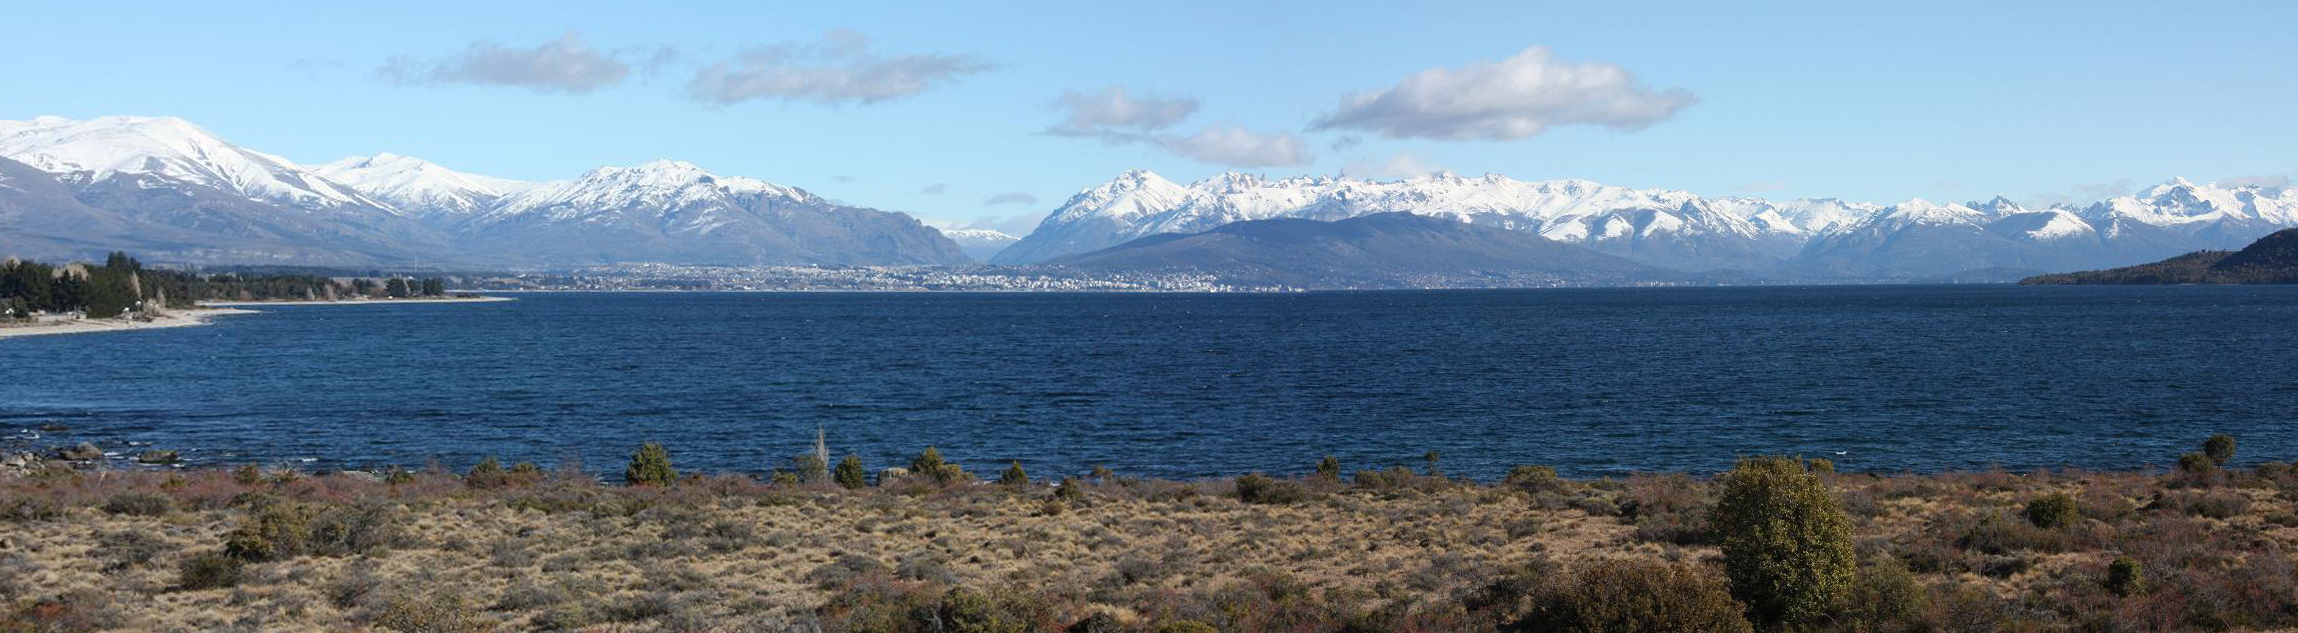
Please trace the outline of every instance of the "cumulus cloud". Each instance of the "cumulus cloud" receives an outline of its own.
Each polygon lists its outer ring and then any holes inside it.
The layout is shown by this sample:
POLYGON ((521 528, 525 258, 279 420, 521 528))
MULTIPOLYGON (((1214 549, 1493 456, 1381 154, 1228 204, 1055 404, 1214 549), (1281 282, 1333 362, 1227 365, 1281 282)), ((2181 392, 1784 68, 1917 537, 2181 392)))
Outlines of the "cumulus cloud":
POLYGON ((1149 132, 1169 127, 1194 114, 1200 105, 1196 99, 1183 96, 1170 97, 1150 95, 1136 97, 1120 86, 1111 86, 1093 93, 1065 92, 1053 105, 1067 112, 1066 120, 1047 129, 1048 134, 1099 138, 1107 142, 1117 143, 1139 141, 1149 132))
POLYGON ((1007 192, 992 196, 984 200, 982 204, 989 205, 1017 204, 1022 205, 1033 205, 1039 201, 1035 196, 1022 192, 1007 192))
POLYGON ((1480 62, 1457 68, 1431 68, 1412 74, 1390 88, 1347 96, 1337 108, 1313 121, 1312 130, 1343 129, 1377 133, 1387 138, 1422 138, 1442 140, 1516 140, 1536 135, 1553 126, 1594 125, 1635 131, 1669 118, 1697 101, 1691 93, 1682 89, 1654 90, 1641 85, 1631 73, 1618 65, 1594 62, 1576 63, 1556 59, 1548 48, 1535 46, 1498 62, 1480 62))
POLYGON ((940 195, 946 192, 949 186, 948 183, 936 183, 923 188, 920 192, 926 195, 940 195))
POLYGON ((392 58, 378 71, 383 77, 402 83, 456 83, 526 88, 538 92, 586 93, 621 83, 630 73, 630 65, 594 48, 572 30, 558 38, 533 47, 508 47, 490 43, 474 43, 457 55, 439 59, 424 59, 404 56, 392 58))
POLYGON ((1342 167, 1341 176, 1354 178, 1391 179, 1410 178, 1448 171, 1447 169, 1409 151, 1397 153, 1381 161, 1361 160, 1352 162, 1342 167))
POLYGON ((935 87, 955 82, 960 77, 992 69, 991 63, 964 55, 911 54, 887 56, 872 52, 870 38, 852 30, 835 29, 813 44, 754 47, 733 59, 705 66, 688 84, 691 97, 723 106, 758 99, 812 102, 822 104, 871 103, 909 98, 935 87))
POLYGON ((1188 136, 1158 135, 1155 142, 1173 153, 1199 161, 1241 167, 1293 166, 1307 164, 1314 156, 1299 138, 1289 133, 1257 133, 1238 126, 1210 126, 1188 136))

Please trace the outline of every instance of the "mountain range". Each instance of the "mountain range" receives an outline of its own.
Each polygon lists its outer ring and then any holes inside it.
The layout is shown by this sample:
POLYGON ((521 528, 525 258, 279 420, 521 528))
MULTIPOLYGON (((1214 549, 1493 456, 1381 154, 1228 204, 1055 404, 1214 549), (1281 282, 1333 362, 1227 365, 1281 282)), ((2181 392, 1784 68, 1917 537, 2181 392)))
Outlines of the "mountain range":
POLYGON ((909 215, 843 205, 799 189, 746 178, 717 176, 688 163, 664 160, 628 167, 600 167, 567 182, 529 183, 461 173, 412 157, 383 154, 308 167, 230 144, 180 118, 106 117, 82 121, 44 116, 32 121, 0 121, 0 218, 0 253, 80 260, 121 248, 158 261, 340 265, 571 266, 639 261, 718 265, 949 265, 969 262, 957 244, 909 215))
POLYGON ((2169 284, 2298 284, 2298 229, 2285 229, 2268 235, 2237 251, 2199 251, 2152 263, 2112 269, 2036 276, 2019 281, 2024 285, 2079 285, 2102 284, 2133 285, 2169 284))
POLYGON ((1393 212, 1329 221, 1288 218, 1237 221, 1195 234, 1164 234, 1138 239, 1107 249, 1055 259, 1048 264, 1074 269, 1118 273, 1202 273, 1234 286, 1345 289, 1529 287, 1694 282, 1698 277, 1556 242, 1528 232, 1467 223, 1452 218, 1393 212))
POLYGON ((414 157, 385 153, 308 166, 229 143, 182 119, 163 117, 42 118, 0 122, 0 255, 87 260, 110 250, 130 250, 149 260, 195 263, 546 268, 636 262, 718 265, 957 265, 980 260, 1009 265, 1056 263, 1149 237, 1200 234, 1239 222, 1284 219, 1334 221, 1386 213, 1405 213, 1512 231, 1654 267, 1725 278, 1831 281, 1844 280, 2013 279, 2031 274, 2129 265, 2191 251, 2235 249, 2279 228, 2298 226, 2298 191, 2275 187, 2198 184, 2177 178, 2141 192, 2084 205, 2028 209, 2003 198, 1962 204, 1913 200, 1887 205, 1830 199, 1707 197, 1679 190, 1627 188, 1581 180, 1526 181, 1441 174, 1391 181, 1330 177, 1269 178, 1232 171, 1183 185, 1139 169, 1076 193, 1024 237, 977 229, 937 230, 906 214, 841 204, 795 187, 709 172, 679 160, 601 167, 560 182, 525 182, 460 172, 414 157))
POLYGON ((2192 250, 2238 246, 2278 228, 2298 225, 2298 192, 2268 187, 2224 187, 2173 180, 2132 196, 2116 197, 2085 207, 2027 209, 2004 198, 1959 204, 1912 200, 1888 206, 1828 199, 1769 200, 1739 197, 1709 198, 1683 191, 1632 189, 1579 180, 1519 181, 1493 174, 1473 179, 1445 173, 1389 182, 1325 177, 1271 179, 1231 172, 1183 185, 1137 169, 1077 194, 1047 216, 1033 232, 994 257, 994 263, 1029 264, 1089 252, 1156 234, 1200 232, 1238 221, 1286 218, 1329 220, 1392 212, 1448 217, 1475 224, 1517 230, 1648 264, 1688 271, 1738 271, 1789 278, 1882 280, 1932 278, 1970 270, 2055 271, 2125 264, 2192 250))

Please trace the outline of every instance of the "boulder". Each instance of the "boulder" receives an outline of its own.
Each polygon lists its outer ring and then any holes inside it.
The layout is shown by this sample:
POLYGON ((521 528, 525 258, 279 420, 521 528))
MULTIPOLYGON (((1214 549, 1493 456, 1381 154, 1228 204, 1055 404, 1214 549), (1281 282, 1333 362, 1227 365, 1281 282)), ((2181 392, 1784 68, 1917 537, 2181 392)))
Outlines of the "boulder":
POLYGON ((173 450, 154 449, 138 452, 135 457, 136 462, 146 464, 174 464, 181 461, 179 451, 173 450))
POLYGON ((69 461, 99 461, 105 458, 102 450, 91 443, 83 442, 75 446, 58 448, 55 452, 56 458, 69 461))

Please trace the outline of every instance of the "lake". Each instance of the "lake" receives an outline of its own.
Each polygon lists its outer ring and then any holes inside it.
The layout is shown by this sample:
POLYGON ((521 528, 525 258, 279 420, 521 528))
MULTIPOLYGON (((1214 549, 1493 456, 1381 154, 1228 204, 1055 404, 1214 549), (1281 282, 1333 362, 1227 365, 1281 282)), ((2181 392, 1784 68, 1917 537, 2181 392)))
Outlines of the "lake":
POLYGON ((128 453, 143 445, 181 449, 193 464, 291 463, 314 469, 436 462, 459 470, 487 455, 615 473, 638 442, 662 441, 682 469, 765 473, 807 450, 819 425, 836 454, 859 454, 872 469, 899 465, 928 444, 987 477, 1013 459, 1041 478, 1107 465, 1123 474, 1171 477, 1303 472, 1328 453, 1353 469, 1413 465, 1432 449, 1446 472, 1493 479, 1513 464, 1548 464, 1576 477, 1647 471, 1718 472, 1739 455, 1779 453, 1829 458, 1851 471, 2077 467, 2120 470, 2170 462, 2216 431, 2238 436, 2244 462, 2298 456, 2298 287, 1843 286, 1305 293, 1287 295, 866 293, 535 293, 498 303, 272 307, 198 327, 0 340, 0 427, 18 446, 87 441, 128 453))

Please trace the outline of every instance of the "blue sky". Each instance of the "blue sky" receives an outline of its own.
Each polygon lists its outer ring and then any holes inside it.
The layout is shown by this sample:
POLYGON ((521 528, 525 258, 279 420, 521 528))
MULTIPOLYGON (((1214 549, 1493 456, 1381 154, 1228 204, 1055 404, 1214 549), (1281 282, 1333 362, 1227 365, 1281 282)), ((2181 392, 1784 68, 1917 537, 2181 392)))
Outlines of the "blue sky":
POLYGON ((2 11, 19 26, 0 42, 0 118, 181 115, 237 143, 311 163, 382 151, 419 156, 465 171, 523 179, 563 179, 595 166, 671 158, 946 222, 1041 213, 1076 191, 1138 166, 1185 182, 1234 167, 1271 175, 1352 173, 1388 177, 1425 168, 1685 189, 1708 195, 1966 200, 2004 194, 2027 201, 2090 200, 2177 176, 2204 181, 2297 173, 2298 38, 2288 37, 2298 3, 1451 3, 801 3, 464 2, 431 3, 29 3, 2 11), (595 64, 520 69, 555 50, 595 64), (1492 67, 1580 76, 1552 86, 1492 67))

